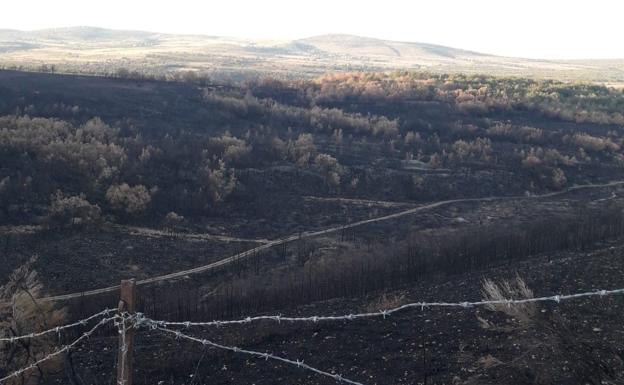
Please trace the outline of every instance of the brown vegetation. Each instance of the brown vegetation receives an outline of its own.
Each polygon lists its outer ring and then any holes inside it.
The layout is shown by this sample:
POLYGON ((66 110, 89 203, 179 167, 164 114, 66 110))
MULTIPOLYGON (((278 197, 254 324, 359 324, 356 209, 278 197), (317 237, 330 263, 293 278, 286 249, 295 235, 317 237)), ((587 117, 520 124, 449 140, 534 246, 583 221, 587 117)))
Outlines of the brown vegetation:
MULTIPOLYGON (((43 294, 43 289, 36 272, 32 267, 37 258, 31 258, 28 262, 13 272, 5 283, 0 288, 0 329, 3 337, 19 336, 33 332, 50 329, 62 324, 66 318, 66 309, 56 309, 53 303, 40 303, 35 299, 43 294)), ((0 377, 33 363, 51 353, 55 342, 55 336, 49 335, 40 338, 21 340, 14 343, 8 342, 0 342, 0 377)), ((30 385, 39 384, 52 374, 59 371, 63 364, 63 359, 61 355, 38 366, 36 370, 9 380, 7 384, 15 384, 30 385)))

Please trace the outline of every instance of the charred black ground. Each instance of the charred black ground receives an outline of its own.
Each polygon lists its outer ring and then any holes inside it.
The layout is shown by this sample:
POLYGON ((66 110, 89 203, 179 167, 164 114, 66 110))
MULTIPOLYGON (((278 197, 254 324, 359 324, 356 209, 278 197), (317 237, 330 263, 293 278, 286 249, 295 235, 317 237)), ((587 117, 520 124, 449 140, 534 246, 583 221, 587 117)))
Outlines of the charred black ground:
MULTIPOLYGON (((479 300, 482 278, 515 279, 516 272, 537 295, 623 287, 621 241, 624 230, 624 195, 618 181, 624 180, 624 92, 600 86, 509 78, 411 73, 329 75, 311 82, 266 80, 244 84, 216 84, 205 79, 176 82, 0 71, 0 277, 5 277, 31 259, 46 295, 73 293, 117 284, 121 278, 147 278, 206 265, 276 240, 278 244, 215 269, 140 288, 140 309, 153 317, 177 320, 225 319, 270 312, 337 314, 418 300, 479 300), (375 218, 379 221, 348 227, 357 222, 375 218), (312 237, 309 232, 335 229, 312 237)), ((207 335, 219 341, 297 358, 365 383, 550 384, 622 382, 621 297, 541 306, 528 326, 486 309, 409 312, 387 320, 298 327, 267 325, 213 331, 207 335)), ((325 381, 307 373, 228 354, 222 355, 141 331, 137 357, 138 383, 220 383, 311 384, 325 381)), ((87 347, 65 359, 63 372, 44 376, 42 382, 112 384, 114 341, 101 336, 91 342, 102 355, 89 355, 87 347)), ((72 319, 116 305, 116 293, 59 304, 72 319)))

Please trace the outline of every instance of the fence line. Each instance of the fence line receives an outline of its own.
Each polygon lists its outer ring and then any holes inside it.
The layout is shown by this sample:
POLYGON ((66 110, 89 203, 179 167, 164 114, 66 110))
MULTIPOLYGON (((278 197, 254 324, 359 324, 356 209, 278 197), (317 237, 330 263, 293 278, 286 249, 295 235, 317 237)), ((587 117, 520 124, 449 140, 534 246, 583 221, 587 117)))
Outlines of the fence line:
MULTIPOLYGON (((593 297, 602 297, 620 294, 624 294, 624 288, 609 290, 599 290, 563 295, 558 295, 520 299, 509 299, 467 302, 415 302, 388 309, 372 312, 333 316, 285 317, 278 315, 249 317, 237 320, 201 322, 171 322, 151 319, 142 313, 134 313, 122 312, 111 317, 103 318, 92 328, 70 344, 62 347, 39 360, 0 379, 0 384, 9 379, 16 377, 61 354, 68 351, 93 334, 98 328, 114 320, 122 339, 120 339, 119 354, 124 357, 128 352, 125 339, 126 332, 130 328, 138 329, 143 327, 173 335, 177 338, 182 338, 219 349, 255 356, 266 360, 270 359, 296 366, 333 379, 337 381, 357 385, 363 385, 362 383, 345 378, 340 375, 329 373, 306 364, 302 361, 289 359, 271 354, 220 344, 209 340, 191 336, 167 327, 220 326, 238 324, 246 324, 257 321, 266 320, 278 322, 292 322, 350 321, 360 319, 378 317, 385 318, 395 313, 410 309, 419 308, 423 311, 425 308, 440 307, 467 308, 478 306, 497 305, 504 305, 511 306, 521 304, 553 301, 557 303, 568 300, 593 297)), ((10 338, 1 339, 2 342, 12 342, 22 339, 32 338, 86 324, 97 317, 109 315, 115 309, 106 309, 100 312, 82 320, 67 325, 61 326, 41 332, 10 338)), ((117 381, 117 385, 125 385, 125 380, 117 381)), ((121 378, 125 378, 122 369, 121 378)))
POLYGON ((80 337, 70 344, 66 345, 41 359, 8 375, 0 379, 0 384, 10 379, 18 376, 30 370, 37 368, 41 364, 65 352, 70 350, 78 344, 83 340, 89 337, 98 329, 102 326, 118 318, 118 316, 113 316, 115 317, 104 318, 99 322, 91 329, 85 333, 80 337))
MULTIPOLYGON (((220 344, 206 339, 201 339, 180 332, 180 331, 168 329, 157 325, 153 325, 153 329, 170 334, 175 335, 176 339, 181 338, 200 343, 205 346, 211 346, 218 349, 226 350, 238 353, 246 354, 262 358, 266 360, 270 359, 283 362, 292 365, 296 366, 333 379, 339 382, 343 382, 355 385, 365 385, 363 384, 346 378, 340 375, 327 372, 313 367, 298 360, 295 361, 268 353, 264 353, 220 344)), ((151 325, 151 322, 147 321, 147 325, 151 325)))
MULTIPOLYGON (((469 202, 486 202, 550 198, 576 191, 586 189, 616 187, 624 184, 624 180, 619 180, 598 184, 589 184, 572 186, 564 190, 537 195, 518 195, 469 198, 462 198, 426 203, 410 209, 382 216, 341 225, 337 225, 323 230, 308 231, 269 241, 259 246, 203 266, 149 278, 137 281, 140 286, 183 277, 187 275, 201 273, 244 259, 264 250, 300 239, 306 239, 345 230, 372 223, 394 219, 451 204, 469 202)), ((113 292, 119 289, 119 284, 85 291, 39 298, 38 301, 56 302, 113 292)))
POLYGON ((432 307, 456 307, 467 308, 476 306, 493 305, 510 305, 550 301, 558 302, 568 300, 586 297, 603 296, 619 294, 624 294, 624 288, 612 290, 602 290, 564 295, 559 295, 522 299, 509 299, 471 302, 417 302, 405 304, 394 308, 372 312, 334 316, 285 317, 280 315, 271 315, 265 316, 247 317, 243 319, 233 320, 202 322, 177 322, 159 321, 145 318, 141 313, 137 313, 136 318, 139 325, 143 322, 162 327, 171 326, 181 326, 187 328, 193 326, 223 326, 237 324, 247 324, 253 322, 265 320, 277 322, 311 322, 334 321, 349 321, 363 318, 382 317, 384 318, 395 313, 409 309, 418 308, 422 309, 432 307))
POLYGON ((40 332, 35 332, 25 335, 2 338, 0 338, 0 342, 4 342, 13 343, 20 340, 37 338, 48 334, 55 333, 59 333, 64 330, 79 326, 84 326, 88 324, 92 320, 101 316, 106 316, 111 313, 117 311, 114 309, 106 309, 102 311, 89 317, 64 326, 58 326, 54 328, 40 332))

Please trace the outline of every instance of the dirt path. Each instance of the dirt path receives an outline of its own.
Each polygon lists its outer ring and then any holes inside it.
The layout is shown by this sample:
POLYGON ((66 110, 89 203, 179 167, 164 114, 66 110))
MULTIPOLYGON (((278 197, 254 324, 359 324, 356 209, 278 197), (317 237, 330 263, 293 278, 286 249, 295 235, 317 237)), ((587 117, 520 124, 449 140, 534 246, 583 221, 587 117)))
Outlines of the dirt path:
POLYGON ((33 234, 41 230, 42 227, 38 225, 22 225, 18 226, 0 226, 0 235, 18 235, 33 234))
POLYGON ((115 226, 115 228, 133 235, 138 235, 155 238, 170 237, 174 237, 190 241, 208 241, 213 240, 225 242, 239 242, 262 243, 269 243, 269 240, 265 239, 250 239, 226 236, 224 235, 217 235, 201 233, 172 233, 156 229, 132 226, 115 226))
MULTIPOLYGON (((165 275, 145 279, 137 281, 137 285, 144 285, 183 277, 188 275, 206 272, 229 264, 237 260, 246 258, 264 250, 300 239, 311 238, 376 222, 381 222, 456 203, 502 201, 506 200, 531 199, 539 199, 557 196, 584 189, 604 188, 624 185, 624 181, 614 181, 610 183, 574 186, 562 191, 538 195, 532 195, 474 198, 465 198, 440 201, 423 205, 396 213, 329 228, 322 230, 302 233, 271 241, 246 251, 226 258, 210 264, 165 275)), ((116 285, 108 287, 87 291, 62 295, 40 298, 39 301, 60 301, 111 292, 116 290, 120 287, 116 285)))
POLYGON ((370 207, 375 206, 387 208, 394 207, 403 207, 408 206, 412 207, 417 205, 416 203, 408 202, 396 202, 388 201, 368 200, 362 199, 342 198, 320 197, 310 196, 306 196, 302 198, 307 201, 328 202, 332 202, 344 204, 348 204, 365 206, 370 207))

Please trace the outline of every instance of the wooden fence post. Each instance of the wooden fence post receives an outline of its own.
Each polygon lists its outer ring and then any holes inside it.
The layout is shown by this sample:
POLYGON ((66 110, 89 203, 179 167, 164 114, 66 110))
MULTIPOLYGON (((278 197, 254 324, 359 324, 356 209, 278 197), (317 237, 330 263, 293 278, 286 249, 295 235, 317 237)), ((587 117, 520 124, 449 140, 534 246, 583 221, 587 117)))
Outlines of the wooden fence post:
MULTIPOLYGON (((126 323, 125 327, 119 338, 119 343, 117 371, 117 385, 132 385, 133 357, 134 336, 135 332, 133 323, 126 323)), ((120 291, 120 299, 118 309, 120 315, 123 313, 134 314, 135 310, 136 292, 136 279, 121 280, 120 291)))

